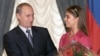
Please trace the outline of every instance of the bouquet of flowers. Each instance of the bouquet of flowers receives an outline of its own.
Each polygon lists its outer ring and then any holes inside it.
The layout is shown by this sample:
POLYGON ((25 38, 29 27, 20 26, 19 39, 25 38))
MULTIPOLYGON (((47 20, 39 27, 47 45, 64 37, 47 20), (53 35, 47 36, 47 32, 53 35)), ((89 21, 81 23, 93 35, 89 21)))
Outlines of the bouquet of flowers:
POLYGON ((92 52, 93 51, 85 47, 78 42, 74 43, 68 45, 64 47, 59 50, 59 56, 98 56, 96 55, 92 52))

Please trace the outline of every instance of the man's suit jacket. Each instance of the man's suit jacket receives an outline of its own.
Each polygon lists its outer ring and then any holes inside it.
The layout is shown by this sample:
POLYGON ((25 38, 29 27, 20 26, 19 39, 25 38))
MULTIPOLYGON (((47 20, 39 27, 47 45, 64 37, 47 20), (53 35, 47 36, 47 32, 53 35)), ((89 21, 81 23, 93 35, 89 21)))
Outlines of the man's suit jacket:
POLYGON ((32 31, 33 37, 32 41, 33 39, 33 49, 27 38, 23 31, 18 27, 14 28, 13 30, 8 32, 8 33, 4 35, 3 40, 3 45, 6 51, 8 56, 53 56, 54 53, 56 53, 56 49, 51 39, 50 40, 50 36, 47 30, 47 29, 40 27, 32 26, 32 31))

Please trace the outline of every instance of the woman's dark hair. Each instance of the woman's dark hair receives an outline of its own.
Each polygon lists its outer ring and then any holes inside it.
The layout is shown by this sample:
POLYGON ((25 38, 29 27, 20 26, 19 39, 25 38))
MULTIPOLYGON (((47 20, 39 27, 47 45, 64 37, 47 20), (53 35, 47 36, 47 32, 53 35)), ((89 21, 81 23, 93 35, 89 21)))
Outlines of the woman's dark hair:
MULTIPOLYGON (((70 7, 66 9, 66 13, 67 12, 71 13, 74 17, 79 17, 78 26, 79 30, 80 30, 86 34, 87 36, 88 34, 86 26, 86 23, 84 14, 81 7, 76 5, 72 5, 74 6, 70 6, 70 7)), ((68 31, 71 31, 68 29, 67 27, 68 31)))

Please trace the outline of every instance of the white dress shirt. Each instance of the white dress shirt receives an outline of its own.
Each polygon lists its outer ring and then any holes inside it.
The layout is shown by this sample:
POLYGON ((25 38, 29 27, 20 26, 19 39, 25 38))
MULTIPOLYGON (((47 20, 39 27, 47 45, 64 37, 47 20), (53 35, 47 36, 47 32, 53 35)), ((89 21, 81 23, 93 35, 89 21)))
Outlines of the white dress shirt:
POLYGON ((19 26, 19 27, 24 33, 28 38, 28 33, 26 33, 26 31, 27 29, 30 30, 31 37, 32 35, 33 37, 32 32, 31 26, 30 28, 27 28, 26 28, 20 25, 19 26))

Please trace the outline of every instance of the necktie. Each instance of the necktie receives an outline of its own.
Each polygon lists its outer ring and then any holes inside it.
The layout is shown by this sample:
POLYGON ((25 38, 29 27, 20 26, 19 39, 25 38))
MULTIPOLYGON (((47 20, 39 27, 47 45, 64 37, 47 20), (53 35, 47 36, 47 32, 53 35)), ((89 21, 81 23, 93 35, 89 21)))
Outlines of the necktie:
POLYGON ((33 47, 32 38, 31 33, 30 35, 30 30, 28 29, 27 28, 26 33, 28 33, 28 39, 32 47, 33 47))

